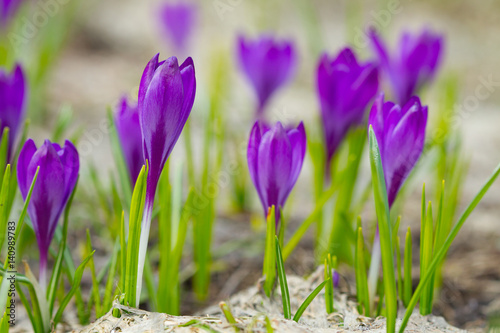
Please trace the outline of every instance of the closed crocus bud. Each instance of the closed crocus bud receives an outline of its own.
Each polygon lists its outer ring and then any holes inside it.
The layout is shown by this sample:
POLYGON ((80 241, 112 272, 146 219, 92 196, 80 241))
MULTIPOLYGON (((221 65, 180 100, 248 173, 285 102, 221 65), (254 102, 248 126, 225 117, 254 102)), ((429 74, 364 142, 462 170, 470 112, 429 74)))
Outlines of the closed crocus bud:
POLYGON ((279 209, 283 207, 287 198, 296 182, 301 171, 306 149, 306 134, 302 121, 297 128, 285 129, 279 121, 272 127, 256 122, 253 127, 250 136, 247 152, 247 159, 250 175, 258 194, 262 204, 265 216, 267 216, 268 210, 273 204, 276 208, 276 222, 278 227, 279 219, 279 209))
POLYGON ((148 63, 143 73, 140 83, 138 97, 139 119, 142 134, 144 159, 148 161, 149 169, 147 180, 147 186, 143 218, 141 228, 141 233, 139 253, 139 263, 137 279, 137 301, 139 300, 142 284, 142 277, 151 221, 154 200, 157 184, 165 163, 174 147, 189 116, 194 102, 196 88, 195 71, 192 59, 188 58, 179 66, 176 56, 161 62, 157 61, 160 55, 156 54, 148 63))
POLYGON ((261 117, 266 104, 274 92, 288 81, 294 75, 296 64, 296 54, 292 42, 288 41, 276 41, 268 36, 263 36, 255 40, 246 40, 242 35, 238 39, 238 56, 240 64, 247 78, 253 86, 258 98, 258 102, 257 117, 261 117))
POLYGON ((0 68, 0 124, 2 134, 5 127, 9 127, 8 156, 8 161, 10 158, 20 126, 24 118, 27 101, 27 87, 23 71, 20 65, 16 65, 10 74, 0 68))
POLYGON ((177 53, 185 53, 189 43, 189 39, 192 33, 195 24, 196 14, 196 8, 194 4, 180 2, 175 4, 169 3, 165 3, 160 9, 160 22, 163 32, 169 39, 175 48, 177 53))
POLYGON ((123 154, 128 168, 132 184, 134 184, 141 169, 144 164, 142 136, 139 120, 139 114, 137 105, 129 102, 125 96, 123 96, 120 101, 115 114, 114 119, 123 154))
POLYGON ((48 251, 60 216, 77 182, 79 170, 79 158, 77 150, 70 141, 66 141, 63 147, 56 143, 52 143, 47 139, 38 149, 32 139, 28 139, 21 150, 18 161, 17 170, 18 183, 23 199, 26 199, 37 168, 40 168, 28 207, 28 211, 36 237, 40 253, 40 283, 45 289, 47 281, 46 267, 48 251))
POLYGON ((439 66, 442 55, 443 45, 443 36, 425 30, 418 35, 413 35, 407 32, 402 35, 397 49, 395 53, 391 55, 384 43, 374 30, 371 30, 369 36, 374 50, 379 60, 381 66, 388 78, 398 103, 403 105, 427 83, 434 77, 439 66))
POLYGON ((22 0, 0 0, 0 28, 2 28, 6 26, 14 15, 22 2, 22 0))
POLYGON ((326 149, 327 175, 329 168, 330 162, 338 147, 351 127, 357 125, 361 124, 367 107, 369 103, 375 96, 378 90, 378 72, 376 67, 371 63, 360 64, 351 49, 347 48, 339 53, 336 58, 331 59, 325 54, 320 58, 317 70, 317 87, 320 104, 322 121, 324 133, 326 149))
POLYGON ((419 97, 411 97, 408 102, 401 107, 390 101, 384 102, 384 96, 382 93, 375 101, 372 107, 369 118, 369 126, 372 126, 379 148, 387 189, 389 206, 391 207, 401 187, 422 153, 424 145, 428 111, 427 106, 422 106, 419 97))

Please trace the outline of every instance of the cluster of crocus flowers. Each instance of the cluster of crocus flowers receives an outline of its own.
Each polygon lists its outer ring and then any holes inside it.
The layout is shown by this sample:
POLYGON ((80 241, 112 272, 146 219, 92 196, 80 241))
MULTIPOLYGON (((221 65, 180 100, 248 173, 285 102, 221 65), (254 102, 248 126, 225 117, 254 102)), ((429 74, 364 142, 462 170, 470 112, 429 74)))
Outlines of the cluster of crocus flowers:
POLYGON ((291 41, 278 41, 268 36, 262 36, 255 40, 249 40, 240 35, 238 39, 237 51, 238 59, 241 67, 255 91, 258 99, 257 114, 257 118, 262 118, 265 106, 273 94, 278 89, 291 79, 295 71, 297 59, 294 47, 291 41))
POLYGON ((149 170, 147 178, 147 185, 140 241, 137 292, 137 300, 139 300, 141 288, 144 263, 146 253, 156 188, 163 168, 180 135, 183 128, 190 114, 194 101, 196 89, 196 84, 194 64, 192 58, 188 58, 179 66, 177 57, 171 57, 164 61, 159 62, 159 54, 156 54, 146 66, 141 79, 138 96, 139 119, 142 136, 142 141, 144 160, 149 164, 149 170))
POLYGON ((21 150, 18 161, 17 170, 18 184, 22 196, 25 201, 38 167, 39 171, 28 207, 28 211, 36 237, 40 254, 40 284, 44 289, 47 285, 47 260, 49 248, 59 219, 77 182, 79 170, 79 158, 77 150, 70 141, 66 141, 62 147, 58 144, 46 140, 38 149, 33 140, 28 139, 21 150))
POLYGON ((414 94, 418 93, 419 89, 434 77, 439 65, 442 56, 443 42, 443 36, 425 30, 418 35, 413 35, 407 32, 403 33, 399 43, 397 52, 391 55, 388 51, 384 43, 373 29, 370 33, 371 43, 379 61, 381 67, 387 76, 392 87, 397 102, 402 105, 406 103, 414 94))
POLYGON ((389 206, 392 206, 401 187, 422 153, 424 147, 426 126, 428 113, 427 106, 422 106, 419 97, 411 97, 408 102, 401 106, 390 101, 385 102, 383 93, 376 98, 370 113, 368 125, 372 126, 379 148, 386 184, 389 206))
POLYGON ((8 138, 8 161, 10 158, 20 126, 24 118, 27 101, 27 87, 25 77, 22 69, 20 65, 15 65, 11 73, 9 73, 2 69, 0 69, 0 122, 1 134, 7 126, 10 132, 8 138))
POLYGON ((118 104, 114 119, 124 158, 128 168, 131 181, 134 185, 144 163, 143 152, 141 128, 140 129, 139 114, 137 104, 128 101, 126 96, 123 96, 118 104))
POLYGON ((196 21, 196 8, 194 4, 184 2, 174 3, 164 3, 159 10, 161 30, 168 38, 175 49, 176 53, 184 54, 188 46, 190 37, 196 21))
POLYGON ((279 224, 280 218, 280 210, 284 205, 299 176, 302 167, 306 149, 306 134, 302 121, 297 128, 285 129, 279 121, 271 127, 258 121, 254 125, 251 131, 247 152, 247 158, 250 175, 258 194, 262 204, 265 216, 267 216, 268 209, 274 205, 276 208, 276 223, 279 224))
POLYGON ((321 56, 317 69, 317 88, 321 110, 321 115, 324 133, 326 154, 326 169, 327 175, 331 160, 337 149, 351 127, 361 124, 367 106, 377 93, 379 84, 377 67, 371 62, 360 64, 351 49, 345 48, 333 59, 329 58, 327 54, 321 56))

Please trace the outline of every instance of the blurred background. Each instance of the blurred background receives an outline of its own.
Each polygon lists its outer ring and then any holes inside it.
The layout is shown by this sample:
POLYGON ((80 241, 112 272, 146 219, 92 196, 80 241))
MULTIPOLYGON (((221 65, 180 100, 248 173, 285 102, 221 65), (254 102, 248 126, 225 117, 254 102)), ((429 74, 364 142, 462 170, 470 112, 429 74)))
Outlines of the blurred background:
MULTIPOLYGON (((104 175, 113 169, 108 136, 106 109, 115 107, 123 93, 136 98, 140 78, 145 65, 159 51, 161 60, 175 54, 182 62, 188 55, 194 59, 198 84, 197 96, 190 120, 195 143, 195 160, 199 157, 203 138, 200 133, 206 118, 208 99, 215 63, 222 62, 228 84, 223 86, 226 91, 221 106, 234 135, 229 138, 237 149, 243 148, 252 123, 255 100, 254 92, 244 77, 236 59, 236 39, 239 34, 254 37, 264 33, 292 40, 298 51, 298 71, 291 83, 273 97, 269 110, 270 119, 295 124, 302 120, 314 130, 319 119, 319 108, 315 84, 315 71, 318 58, 324 52, 333 55, 349 43, 364 61, 374 57, 367 44, 366 30, 369 26, 377 27, 393 50, 402 31, 419 31, 425 27, 445 35, 445 53, 437 79, 422 95, 423 103, 429 105, 429 115, 433 118, 446 82, 455 81, 459 91, 453 111, 460 115, 455 125, 463 134, 464 152, 470 164, 461 202, 467 204, 500 160, 500 0, 445 0, 441 1, 381 0, 366 1, 354 0, 332 1, 306 0, 276 1, 254 0, 229 0, 185 1, 196 7, 193 31, 184 52, 177 52, 161 25, 160 9, 165 0, 27 0, 21 7, 2 45, 15 45, 16 53, 7 53, 5 48, 0 50, 0 63, 9 67, 18 60, 27 68, 30 86, 29 117, 33 120, 29 135, 38 142, 51 135, 58 121, 71 109, 72 119, 68 134, 80 137, 78 146, 82 159, 82 174, 88 174, 90 165, 97 165, 104 175), (486 87, 487 97, 477 95, 481 86, 486 87)), ((437 310, 453 324, 467 328, 482 327, 488 313, 500 310, 500 183, 496 183, 466 224, 452 249, 445 274, 444 296, 437 310)), ((236 234, 250 232, 248 218, 224 217, 228 206, 219 200, 221 220, 216 227, 215 246, 236 234)), ((293 208, 295 220, 300 221, 312 210, 310 188, 311 176, 309 160, 299 179, 294 201, 304 203, 293 208)), ((404 221, 419 224, 419 185, 414 196, 406 203, 404 221)), ((310 252, 297 255, 295 272, 302 274, 312 269, 315 260, 310 252)), ((82 213, 78 227, 98 226, 101 221, 91 221, 82 213)), ((170 160, 183 160, 184 150, 182 144, 178 144, 170 160)), ((419 179, 426 181, 425 172, 419 172, 419 179)), ((254 194, 255 210, 260 211, 254 194)), ((246 284, 241 283, 232 289, 239 289, 246 284)), ((364 167, 368 171, 368 158, 364 167)))

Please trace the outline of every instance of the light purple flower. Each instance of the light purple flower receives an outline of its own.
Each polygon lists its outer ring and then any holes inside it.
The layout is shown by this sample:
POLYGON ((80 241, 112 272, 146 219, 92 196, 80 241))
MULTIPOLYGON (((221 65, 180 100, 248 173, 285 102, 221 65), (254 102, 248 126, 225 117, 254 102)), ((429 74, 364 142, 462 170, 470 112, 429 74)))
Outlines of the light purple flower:
POLYGON ((127 97, 123 96, 120 101, 115 114, 114 119, 123 154, 128 168, 132 184, 134 184, 144 163, 143 152, 143 147, 141 129, 139 121, 139 114, 137 105, 132 105, 127 101, 127 97))
POLYGON ((271 128, 264 124, 257 122, 253 126, 250 136, 247 152, 247 159, 250 175, 258 194, 262 204, 265 216, 267 216, 268 210, 273 204, 276 209, 276 223, 279 224, 279 209, 283 207, 287 198, 296 182, 301 171, 306 149, 306 134, 302 121, 297 128, 287 129, 283 128, 282 124, 278 122, 271 128))
POLYGON ((160 9, 160 23, 164 34, 168 36, 172 43, 175 47, 177 52, 184 53, 187 49, 192 32, 195 24, 196 16, 196 8, 194 4, 180 2, 175 4, 169 3, 165 3, 160 9))
POLYGON ((10 158, 20 126, 23 121, 25 113, 27 101, 27 86, 23 70, 19 64, 14 67, 11 73, 7 73, 2 69, 0 69, 0 123, 1 129, 0 131, 2 134, 5 127, 9 127, 8 160, 10 160, 10 158))
POLYGON ((266 104, 274 92, 288 81, 293 76, 296 66, 296 55, 295 50, 291 41, 277 41, 268 36, 262 36, 256 40, 247 40, 243 36, 239 36, 238 41, 238 59, 241 66, 248 79, 253 86, 258 98, 258 103, 257 116, 261 117, 266 104))
POLYGON ((317 87, 321 110, 322 121, 324 132, 326 151, 327 173, 329 169, 330 162, 338 147, 345 137, 351 127, 361 124, 365 113, 366 108, 377 92, 379 83, 378 78, 378 72, 374 64, 369 62, 362 64, 358 63, 356 57, 351 49, 345 48, 334 59, 330 59, 327 54, 322 55, 319 61, 317 71, 317 87))
POLYGON ((77 182, 79 170, 79 158, 77 150, 70 141, 66 141, 63 147, 46 139, 38 149, 32 139, 28 139, 21 150, 18 161, 17 170, 18 183, 23 199, 26 198, 38 166, 40 168, 28 207, 28 211, 37 240, 40 253, 40 282, 42 286, 46 287, 46 268, 48 252, 59 218, 77 182))
POLYGON ((392 206, 399 190, 419 158, 423 150, 424 145, 428 111, 427 106, 422 106, 419 98, 414 96, 402 107, 390 101, 384 102, 384 95, 382 94, 375 100, 370 113, 368 125, 372 127, 378 143, 387 189, 389 206, 392 206))
POLYGON ((413 35, 407 32, 402 34, 397 51, 391 55, 384 43, 374 30, 371 30, 369 34, 374 51, 376 54, 382 68, 386 74, 392 87, 395 97, 399 104, 404 104, 426 84, 433 79, 440 64, 443 48, 443 36, 426 30, 422 31, 419 35, 413 35))
POLYGON ((22 0, 0 0, 0 28, 2 28, 6 26, 15 14, 17 10, 22 2, 22 0))

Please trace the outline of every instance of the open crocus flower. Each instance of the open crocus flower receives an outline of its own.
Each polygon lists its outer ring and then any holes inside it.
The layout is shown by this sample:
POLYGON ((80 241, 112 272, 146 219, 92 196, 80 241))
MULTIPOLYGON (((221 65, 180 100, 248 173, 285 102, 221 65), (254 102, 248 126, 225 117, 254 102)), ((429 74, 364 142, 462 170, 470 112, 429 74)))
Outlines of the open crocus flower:
POLYGON ((369 118, 369 126, 372 126, 379 147, 386 184, 389 206, 392 206, 399 190, 416 163, 422 152, 424 145, 428 111, 427 106, 422 106, 419 97, 413 97, 402 107, 390 101, 384 102, 384 96, 382 93, 375 101, 372 107, 369 118))
POLYGON ((319 61, 317 72, 317 86, 321 109, 321 113, 325 139, 326 151, 327 172, 328 172, 331 159, 350 128, 361 123, 369 102, 373 99, 378 89, 378 72, 376 67, 371 63, 359 64, 351 49, 347 48, 339 53, 336 58, 330 59, 327 54, 322 55, 319 61))
POLYGON ((146 66, 141 79, 138 96, 139 119, 142 135, 144 158, 149 164, 149 170, 147 180, 147 186, 140 242, 137 293, 137 301, 139 300, 144 263, 149 235, 154 200, 158 181, 164 166, 190 114, 194 101, 196 89, 195 69, 192 59, 188 57, 179 67, 177 57, 171 57, 164 61, 159 62, 159 54, 156 54, 146 66))
POLYGON ((301 171, 306 149, 306 134, 302 121, 297 128, 285 129, 279 121, 271 128, 257 121, 253 126, 250 136, 247 152, 247 160, 251 178, 258 193, 262 204, 265 216, 267 216, 268 210, 273 204, 276 208, 276 222, 278 227, 279 219, 279 209, 283 207, 287 198, 296 182, 301 171))
POLYGON ((160 9, 160 22, 163 31, 169 38, 177 52, 184 53, 188 45, 191 34, 195 23, 196 13, 196 8, 193 4, 185 3, 176 3, 178 4, 165 3, 160 9))
POLYGON ((64 147, 46 140, 38 149, 33 140, 28 139, 21 150, 18 161, 17 170, 19 188, 24 200, 26 198, 38 166, 40 168, 28 207, 28 211, 37 240, 40 253, 40 284, 45 288, 47 284, 47 261, 48 251, 60 216, 76 184, 79 171, 79 158, 77 150, 70 141, 65 141, 64 147))
POLYGON ((9 161, 12 152, 20 125, 23 121, 26 107, 27 95, 27 86, 23 71, 20 65, 16 65, 10 74, 1 69, 0 70, 0 118, 1 134, 6 126, 9 128, 8 153, 8 159, 9 161))
POLYGON ((126 96, 123 96, 120 101, 115 114, 114 119, 123 154, 128 168, 132 184, 134 184, 138 176, 143 165, 144 165, 141 130, 139 120, 139 114, 137 105, 133 105, 128 102, 126 96))
POLYGON ((406 103, 414 94, 418 93, 419 89, 433 78, 438 68, 442 56, 443 42, 443 36, 425 30, 418 35, 413 35, 407 32, 402 34, 399 44, 399 48, 396 53, 391 56, 383 42, 374 30, 370 30, 370 37, 373 48, 379 60, 381 66, 387 75, 398 103, 402 105, 406 103))
POLYGON ((8 24, 10 20, 15 14, 17 10, 22 2, 22 0, 0 0, 0 28, 4 27, 8 24))
POLYGON ((292 42, 288 41, 276 41, 267 36, 263 36, 256 40, 246 40, 242 35, 238 39, 238 56, 240 64, 249 81, 253 86, 258 98, 258 103, 257 116, 261 118, 265 105, 275 91, 286 83, 292 76, 295 71, 296 63, 296 54, 292 42))

